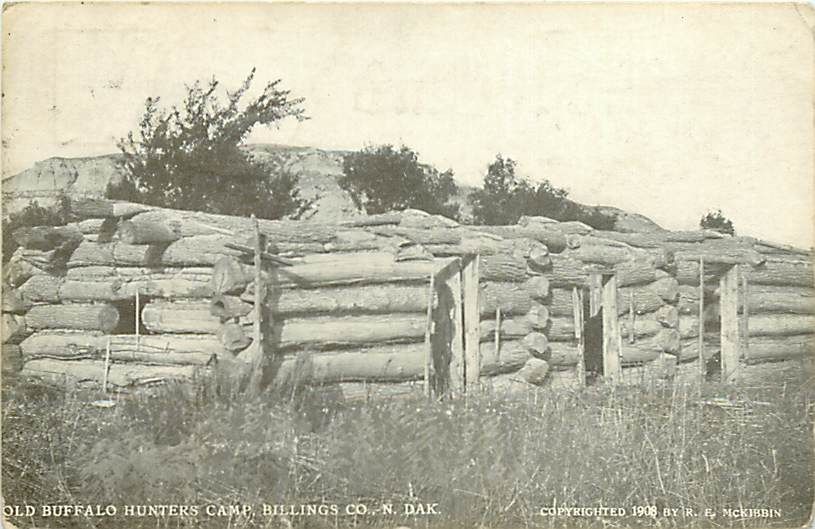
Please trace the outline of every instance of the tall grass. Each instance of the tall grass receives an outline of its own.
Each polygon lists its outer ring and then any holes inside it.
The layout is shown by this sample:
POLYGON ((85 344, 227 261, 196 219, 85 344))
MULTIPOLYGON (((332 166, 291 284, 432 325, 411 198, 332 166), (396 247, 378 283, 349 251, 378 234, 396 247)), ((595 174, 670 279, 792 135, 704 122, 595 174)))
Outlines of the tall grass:
POLYGON ((55 527, 333 527, 406 525, 412 527, 799 527, 808 520, 813 497, 812 388, 806 383, 746 390, 726 386, 643 388, 592 387, 576 392, 540 391, 512 401, 489 395, 437 402, 414 398, 375 401, 357 405, 333 404, 309 395, 294 402, 247 401, 192 395, 180 388, 167 388, 150 396, 125 399, 109 410, 90 406, 87 395, 68 395, 30 386, 5 389, 3 408, 3 491, 6 504, 110 504, 119 506, 118 517, 15 518, 18 526, 55 527), (250 516, 121 516, 122 506, 138 504, 253 505, 250 516), (338 515, 262 516, 261 504, 338 504, 338 515), (553 506, 626 508, 626 517, 543 516, 540 508, 553 506), (772 508, 781 511, 780 519, 722 517, 725 508, 772 508), (352 517, 344 512, 346 504, 361 503, 374 510, 383 504, 394 504, 394 512, 352 517), (401 504, 437 503, 440 515, 404 516, 401 504), (632 515, 635 506, 655 506, 659 515, 655 517, 632 515), (694 516, 663 516, 663 508, 692 509, 694 516), (707 508, 718 514, 715 518, 702 515, 707 508))

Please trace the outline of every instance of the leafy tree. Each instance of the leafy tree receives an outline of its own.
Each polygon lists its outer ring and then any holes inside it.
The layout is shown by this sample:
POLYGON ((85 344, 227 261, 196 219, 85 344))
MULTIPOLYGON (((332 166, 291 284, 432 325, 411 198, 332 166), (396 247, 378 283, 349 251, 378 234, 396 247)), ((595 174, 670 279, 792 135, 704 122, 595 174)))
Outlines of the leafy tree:
POLYGON ((135 201, 157 206, 245 216, 253 213, 262 218, 279 218, 285 215, 297 215, 307 206, 297 193, 298 176, 283 170, 271 175, 269 169, 240 147, 255 125, 276 125, 286 117, 305 120, 301 98, 290 98, 289 91, 279 89, 280 80, 269 82, 259 96, 244 102, 255 75, 254 69, 235 92, 227 91, 225 103, 215 92, 220 83, 213 78, 206 86, 197 81, 187 88, 187 94, 180 107, 173 106, 169 112, 159 107, 160 98, 148 98, 138 131, 118 141, 123 156, 124 179, 107 187, 107 197, 135 201))
POLYGON ((441 173, 433 167, 419 162, 418 153, 403 145, 397 150, 391 144, 378 146, 367 146, 362 150, 346 155, 343 160, 343 174, 338 181, 340 186, 350 193, 356 205, 368 213, 373 214, 409 208, 420 209, 433 214, 439 214, 457 219, 459 206, 450 200, 455 197, 458 189, 455 183, 451 169, 441 173))
POLYGON ((484 180, 483 188, 472 193, 469 198, 473 208, 473 219, 476 224, 499 225, 515 224, 522 215, 534 215, 545 216, 561 221, 578 220, 599 229, 611 229, 615 219, 592 208, 586 208, 568 199, 568 191, 555 186, 547 179, 535 186, 527 179, 516 174, 517 162, 498 154, 493 162, 489 165, 484 180))
POLYGON ((32 201, 21 211, 11 214, 2 220, 2 262, 8 262, 18 245, 11 235, 16 229, 23 227, 44 226, 58 226, 63 225, 70 221, 69 198, 62 194, 57 202, 56 207, 49 208, 40 206, 36 200, 32 201))
POLYGON ((732 221, 723 215, 721 209, 714 210, 716 211, 711 210, 702 217, 699 224, 702 229, 710 229, 724 234, 735 235, 735 229, 732 221))

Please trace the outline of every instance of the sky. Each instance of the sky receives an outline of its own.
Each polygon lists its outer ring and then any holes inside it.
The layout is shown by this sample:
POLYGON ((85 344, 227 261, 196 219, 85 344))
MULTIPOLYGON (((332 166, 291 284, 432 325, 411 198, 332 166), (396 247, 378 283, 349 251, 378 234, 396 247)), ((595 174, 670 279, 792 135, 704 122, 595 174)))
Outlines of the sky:
POLYGON ((440 170, 452 168, 461 183, 477 185, 497 153, 517 160, 519 171, 535 182, 547 178, 582 203, 612 205, 643 214, 670 229, 695 229, 704 212, 720 207, 741 233, 809 247, 813 240, 814 117, 813 8, 789 4, 520 5, 112 4, 31 4, 6 7, 3 23, 3 176, 11 175, 51 156, 87 156, 116 152, 116 140, 136 127, 146 98, 157 95, 170 104, 183 98, 185 83, 214 76, 228 88, 236 88, 253 67, 257 68, 255 89, 278 77, 294 96, 304 97, 308 122, 284 121, 279 128, 254 130, 249 141, 353 150, 376 143, 407 144, 440 170))

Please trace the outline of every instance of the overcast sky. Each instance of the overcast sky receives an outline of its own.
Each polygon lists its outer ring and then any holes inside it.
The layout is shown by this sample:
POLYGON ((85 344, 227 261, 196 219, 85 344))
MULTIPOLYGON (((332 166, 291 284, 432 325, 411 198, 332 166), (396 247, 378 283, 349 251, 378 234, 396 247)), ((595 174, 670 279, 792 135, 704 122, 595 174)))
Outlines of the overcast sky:
POLYGON ((813 237, 813 49, 811 8, 790 5, 514 6, 240 5, 51 5, 8 6, 4 18, 3 175, 16 173, 40 159, 55 156, 84 156, 115 152, 115 142, 137 124, 146 97, 159 95, 169 103, 181 99, 184 83, 214 75, 232 89, 256 66, 258 85, 277 77, 297 96, 305 97, 309 121, 254 132, 251 141, 358 150, 366 143, 405 143, 440 169, 452 168, 461 182, 476 185, 497 152, 517 160, 521 171, 533 180, 547 178, 585 203, 613 205, 645 214, 670 229, 693 229, 706 209, 720 207, 742 233, 809 246, 813 237))

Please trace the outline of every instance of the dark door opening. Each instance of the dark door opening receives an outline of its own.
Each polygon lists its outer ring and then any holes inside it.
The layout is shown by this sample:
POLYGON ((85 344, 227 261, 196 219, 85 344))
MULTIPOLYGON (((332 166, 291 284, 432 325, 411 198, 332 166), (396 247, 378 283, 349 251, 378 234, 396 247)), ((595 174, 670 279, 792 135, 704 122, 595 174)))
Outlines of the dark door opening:
MULTIPOLYGON (((119 311, 119 321, 117 325, 111 332, 111 334, 122 335, 136 335, 136 330, 137 314, 136 297, 109 302, 119 311)), ((138 327, 140 336, 150 332, 144 326, 142 319, 139 314, 138 319, 139 325, 138 327)), ((141 311, 147 303, 151 302, 151 298, 140 296, 138 310, 141 311)))

